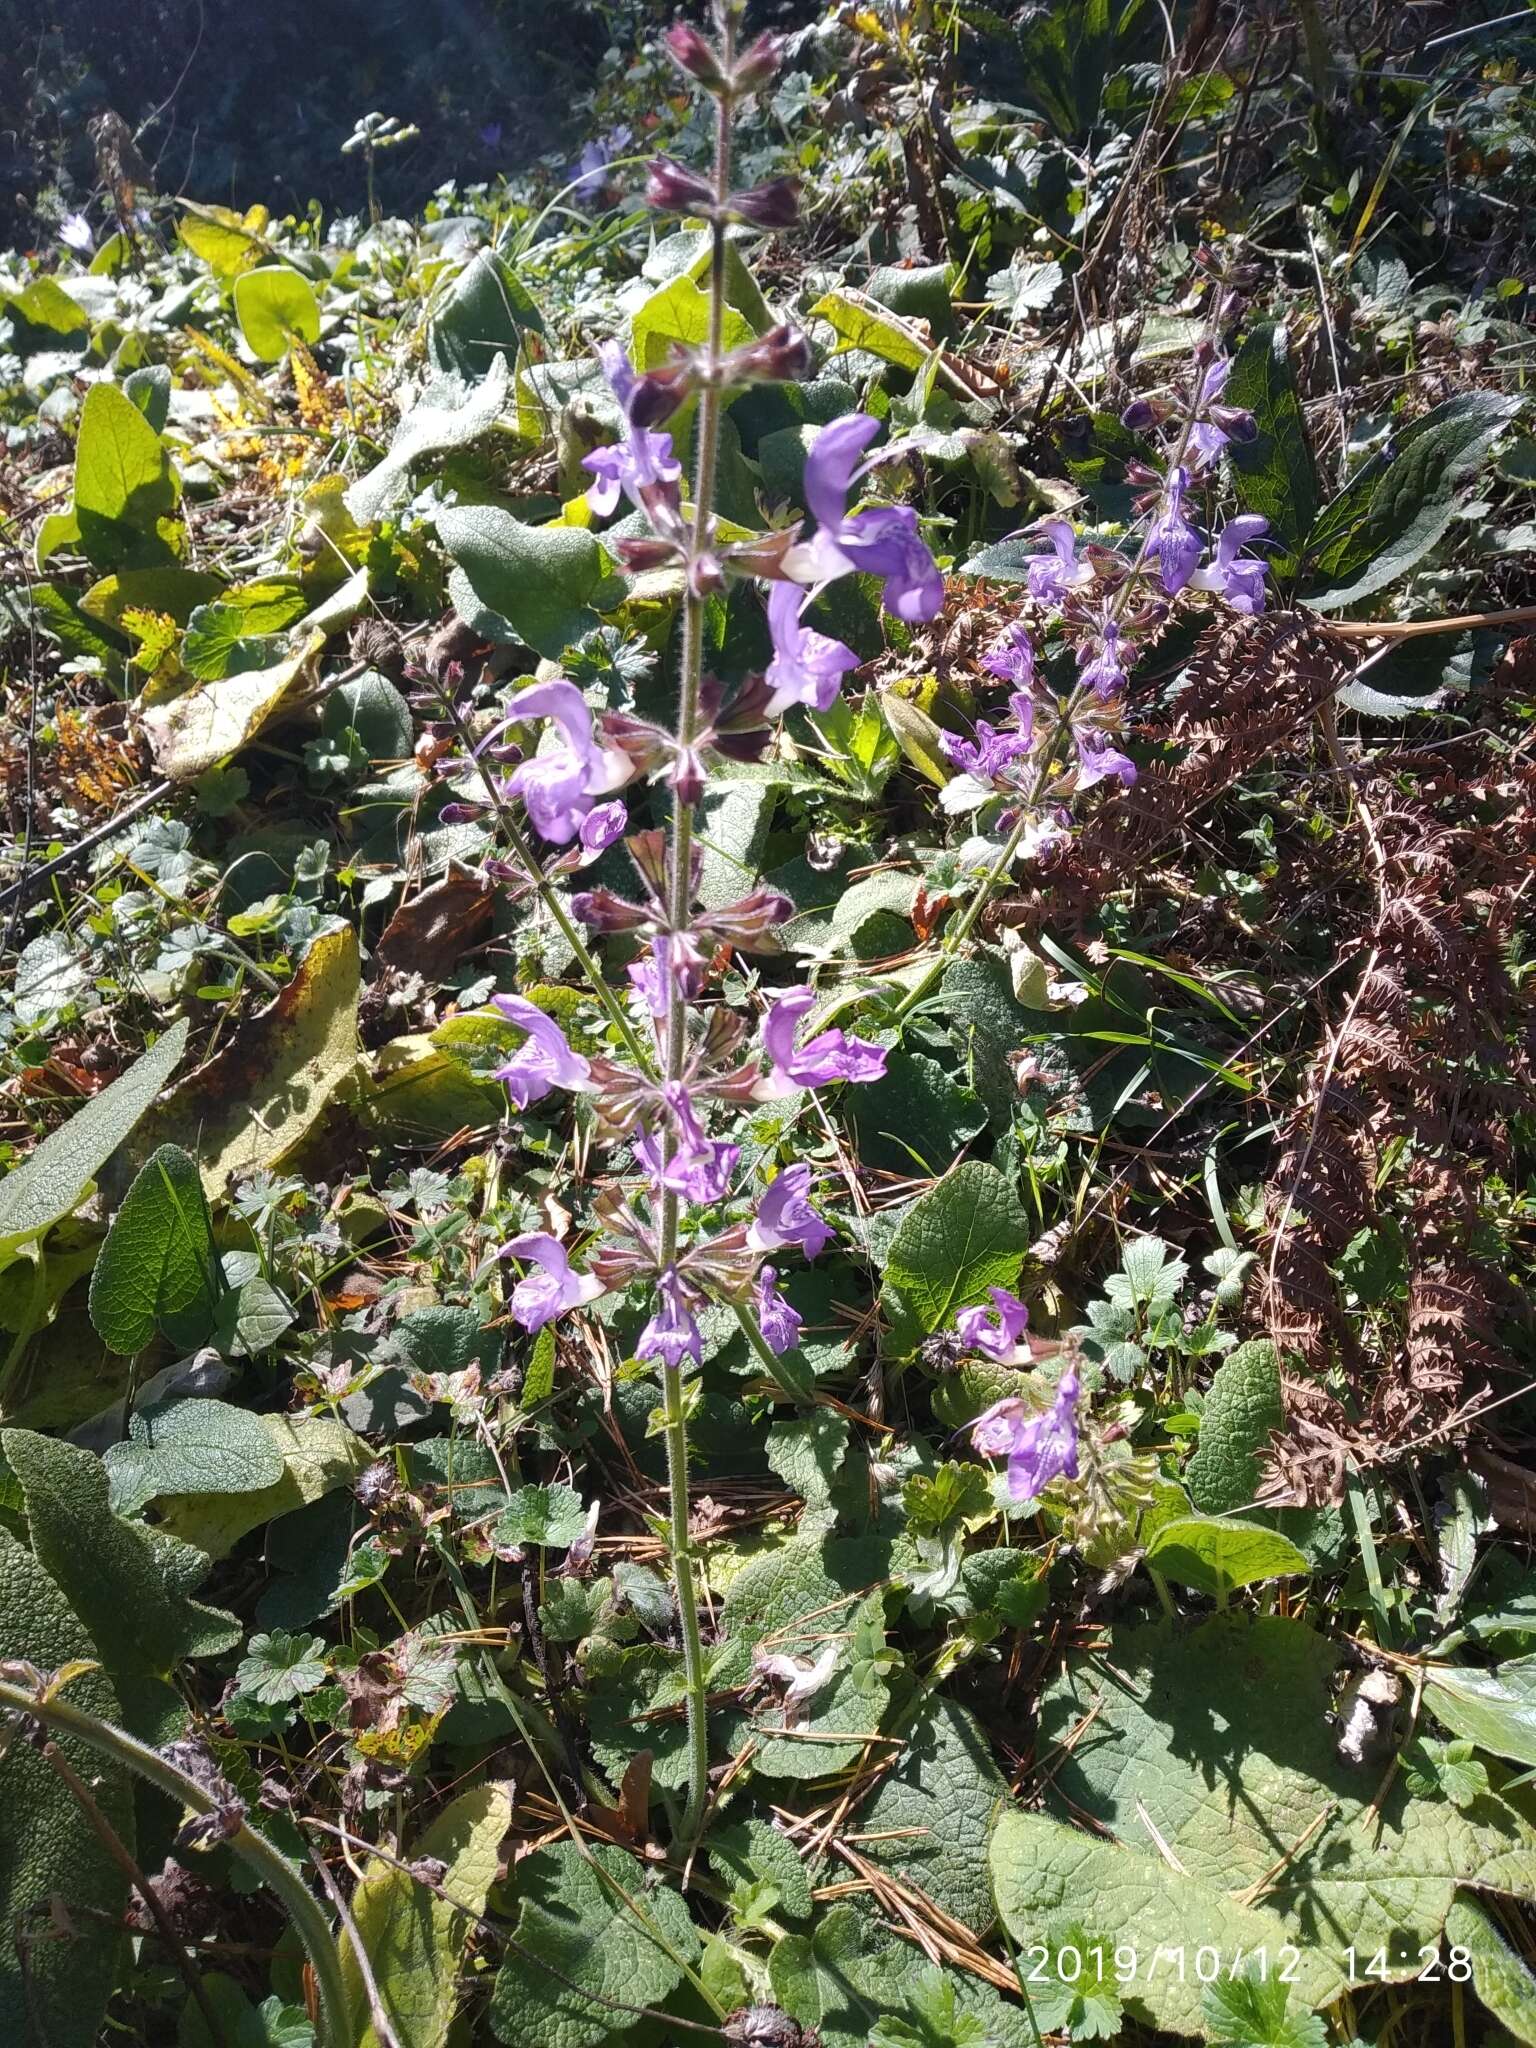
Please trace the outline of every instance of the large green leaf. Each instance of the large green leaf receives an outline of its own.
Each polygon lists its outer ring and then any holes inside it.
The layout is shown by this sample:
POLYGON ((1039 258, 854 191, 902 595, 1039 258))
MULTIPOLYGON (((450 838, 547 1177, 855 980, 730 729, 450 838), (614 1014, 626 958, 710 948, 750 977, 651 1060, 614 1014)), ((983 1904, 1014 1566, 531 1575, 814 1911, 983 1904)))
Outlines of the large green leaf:
POLYGON ((113 1680, 168 1676, 177 1661, 216 1654, 238 1645, 243 1631, 233 1616, 192 1600, 166 1577, 164 1556, 139 1529, 111 1513, 107 1469, 93 1453, 31 1432, 13 1429, 0 1433, 0 1448, 22 1486, 32 1548, 93 1637, 113 1680))
MULTIPOLYGON (((427 1888, 397 1864, 374 1861, 367 1866, 350 1902, 353 1924, 370 1963, 379 1996, 393 2026, 396 2048, 445 2048, 457 2001, 459 1972, 466 1944, 498 1873, 498 1847, 511 1821, 511 1796, 502 1785, 483 1785, 461 1795, 446 1807, 412 1847, 412 1860, 430 1859, 444 1866, 438 1882, 446 1898, 427 1888)), ((355 2048, 380 2048, 360 1968, 349 1938, 342 1947, 342 1967, 348 1990, 355 2048)))
POLYGON ((1163 1576, 1204 1593, 1223 1596, 1240 1587, 1310 1571, 1306 1557, 1290 1539, 1260 1523, 1230 1518, 1187 1516, 1162 1523, 1146 1549, 1146 1564, 1163 1576))
MULTIPOLYGON (((93 2048, 115 1978, 127 1884, 68 1790, 29 1741, 13 1739, 0 1754, 0 2030, 0 2039, 19 2048, 93 2048), (55 1897, 69 1916, 70 1934, 59 1940, 49 1922, 55 1897), (25 1974, 18 1951, 18 1936, 30 1936, 25 1974)), ((26 1660, 45 1672, 98 1654, 61 1591, 32 1554, 0 1525, 0 1659, 26 1660)), ((67 1735, 59 1743, 67 1762, 85 1779, 113 1829, 131 1852, 134 1844, 134 1806, 130 1780, 123 1769, 67 1735)), ((120 1718, 118 1701, 105 1674, 95 1669, 72 1679, 65 1696, 80 1708, 112 1722, 120 1718)))
POLYGON ((1331 1720, 1341 1650, 1300 1621, 1230 1614, 1191 1627, 1170 1623, 1115 1630, 1102 1658, 1072 1660, 1041 1701, 1039 1750, 1055 1757, 1050 1797, 1138 1852, 1148 1851, 1162 1883, 1171 1881, 1165 1850, 1191 1879, 1222 1894, 1262 1888, 1262 1905, 1284 1918, 1289 1941, 1334 1966, 1348 1943, 1367 1953, 1386 1947, 1390 1977, 1409 1980, 1419 1968, 1419 1948, 1437 1942, 1457 1886, 1520 1894, 1536 1888, 1536 1830, 1514 1804, 1490 1792, 1464 1814, 1442 1799, 1415 1798, 1398 1773, 1375 1808, 1383 1773, 1358 1768, 1339 1757, 1331 1720), (1090 1713, 1090 1730, 1062 1746, 1090 1713))
MULTIPOLYGON (((870 1538, 825 1541, 804 1535, 748 1562, 729 1584, 724 1605, 725 1634, 746 1645, 771 1639, 774 1650, 809 1666, 828 1649, 828 1627, 852 1632, 862 1595, 869 1596, 891 1572, 890 1545, 870 1538)), ((753 1770, 765 1776, 814 1780, 853 1765, 865 1750, 868 1735, 878 1732, 892 1691, 883 1671, 857 1671, 849 1637, 830 1680, 802 1703, 799 1717, 790 1717, 775 1700, 763 1703, 754 1716, 727 1723, 727 1734, 736 1751, 750 1745, 753 1770)))
POLYGON ((905 1887, 921 1892, 951 1918, 982 1936, 994 1917, 986 1850, 992 1826, 1008 1799, 1008 1785, 972 1715, 942 1696, 931 1701, 913 1728, 895 1769, 861 1812, 861 1854, 892 1873, 905 1887))
POLYGON ((1029 1226, 1014 1189, 993 1166, 967 1160, 916 1201, 901 1219, 885 1264, 885 1277, 927 1333, 946 1327, 957 1310, 982 1299, 988 1286, 1009 1286, 1017 1277, 1029 1239, 1029 1226))
POLYGON ((525 331, 543 332, 543 320, 535 301, 510 267, 492 250, 482 250, 471 259, 442 297, 428 332, 428 353, 434 367, 473 384, 486 376, 499 358, 510 371, 525 331))
MULTIPOLYGON (((1081 1929, 1088 1942, 1135 1956, 1135 1975, 1117 1973, 1115 1988, 1130 2016, 1177 2034, 1209 2036, 1196 1960, 1204 1950, 1219 1969, 1264 1950, 1274 1971, 1288 1967, 1280 1951, 1296 1941, 1295 1931, 1270 1905, 1246 1905, 1228 1895, 1218 1880, 1183 1872, 1156 1852, 1102 1840, 1038 1813, 1013 1812, 1003 1815, 992 1837, 990 1857, 998 1911, 1018 1947, 1037 1956, 1063 1922, 1081 1929)), ((1292 1997, 1312 2008, 1332 2004, 1348 1986, 1339 1964, 1329 1953, 1307 1950, 1295 1961, 1292 1997)), ((1339 1950, 1351 1937, 1340 1933, 1339 1950)))
POLYGON ((467 445, 491 430, 509 395, 508 367, 500 355, 493 355, 477 383, 468 386, 459 376, 444 375, 433 378, 401 418, 389 449, 379 464, 347 489, 346 508, 361 525, 375 521, 407 491, 412 468, 424 458, 467 445))
POLYGON ((592 535, 579 528, 525 525, 499 507, 465 506, 440 510, 435 517, 439 538, 456 565, 450 575, 450 595, 462 619, 493 638, 519 640, 551 658, 601 622, 591 603, 605 581, 602 553, 592 535))
POLYGON ((119 388, 104 381, 91 386, 82 409, 76 449, 74 513, 83 550, 100 568, 149 567, 174 561, 175 552, 161 523, 174 515, 179 495, 179 484, 159 436, 136 404, 119 388))
POLYGON ((166 1083, 185 1050, 189 1025, 181 1018, 136 1063, 48 1137, 0 1185, 0 1263, 66 1216, 84 1199, 101 1168, 123 1142, 166 1083))
POLYGON ((1338 610, 1382 589, 1406 573, 1441 539, 1455 515, 1459 489, 1521 410, 1521 401, 1485 391, 1461 393, 1409 425, 1368 462, 1319 516, 1305 541, 1306 603, 1319 610, 1338 610))
MULTIPOLYGON (((878 2022, 895 2018, 912 2021, 916 2000, 933 1975, 922 1952, 891 1936, 875 1917, 845 1903, 820 1911, 810 1935, 793 1934, 777 1942, 768 1961, 774 1999, 804 2027, 815 2027, 825 2048, 865 2048, 878 2022)), ((970 2024, 965 2037, 976 2048, 1035 2048, 1038 2038, 1021 2006, 1005 2000, 989 1985, 967 1973, 945 1973, 960 2012, 970 2024)), ((916 2042, 933 2038, 920 2026, 911 2035, 916 2042)))
POLYGON ((284 358, 295 339, 311 345, 319 339, 320 309, 312 285, 300 273, 286 266, 273 266, 246 271, 237 278, 234 289, 235 310, 246 342, 261 360, 274 363, 284 358))
POLYGON ((161 1330, 187 1348, 201 1340, 209 1330, 222 1286, 210 1218, 196 1162, 176 1145, 163 1145, 145 1163, 116 1214, 93 1271, 89 1298, 92 1323, 109 1348, 125 1356, 139 1352, 161 1330))
POLYGON ((1475 1897, 1459 1892, 1445 1923, 1447 1944, 1465 1951, 1471 1962, 1473 1986, 1478 1998, 1518 2042, 1536 2048, 1536 1976, 1475 1897))
POLYGON ((1199 1445, 1183 1476, 1193 1502, 1205 1514, 1227 1514, 1251 1505, 1260 1478, 1262 1454, 1272 1434, 1284 1421, 1280 1374, 1274 1346, 1264 1339, 1239 1345, 1215 1372, 1202 1412, 1199 1445))
POLYGON ((590 2048, 633 2023, 635 2007, 653 2006, 667 1997, 699 1954, 699 1939, 681 1895, 665 1887, 646 1890, 643 1867, 618 1851, 600 1846, 583 1853, 573 1842, 561 1842, 518 1863, 514 1882, 522 1910, 495 1985, 491 2007, 491 2028, 507 2048, 590 2048))
POLYGON ((1431 1666, 1426 1677, 1423 1702, 1447 1728, 1493 1754, 1536 1768, 1536 1656, 1529 1656, 1488 1669, 1447 1665, 1431 1666))
POLYGON ((1262 515, 1269 523, 1269 538, 1288 557, 1296 557, 1314 524, 1318 505, 1318 480, 1290 358, 1286 330, 1280 324, 1261 324, 1250 331, 1233 359, 1224 401, 1252 412, 1257 430, 1253 441, 1230 443, 1227 450, 1242 511, 1262 515))
POLYGON ((231 1404, 211 1398, 191 1397, 133 1415, 128 1439, 112 1445, 105 1458, 114 1509, 131 1513, 159 1496, 192 1493, 251 1493, 277 1485, 283 1478, 284 1464, 263 1419, 231 1404))

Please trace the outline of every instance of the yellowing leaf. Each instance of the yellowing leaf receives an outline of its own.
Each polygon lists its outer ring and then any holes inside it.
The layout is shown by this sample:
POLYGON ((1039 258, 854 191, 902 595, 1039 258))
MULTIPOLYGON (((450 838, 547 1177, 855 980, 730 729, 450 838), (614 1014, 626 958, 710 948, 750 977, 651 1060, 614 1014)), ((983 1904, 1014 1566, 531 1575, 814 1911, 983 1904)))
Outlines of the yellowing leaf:
POLYGON ((193 780, 239 750, 281 711, 287 702, 311 686, 313 665, 325 643, 324 632, 313 632, 294 653, 272 666, 205 683, 167 705, 150 707, 142 716, 145 733, 158 770, 174 781, 193 780))
MULTIPOLYGON (((352 1897, 352 1915, 400 2048, 444 2048, 455 2011, 457 1975, 473 1922, 483 1911, 499 1867, 498 1847, 511 1822, 511 1798, 506 1786, 485 1784, 455 1799, 412 1846, 412 1859, 433 1858, 446 1866, 440 1882, 447 1899, 427 1889, 395 1864, 372 1861, 352 1897)), ((361 1972, 349 1940, 342 1945, 342 1965, 357 2048, 379 2048, 361 1972)))
POLYGON ((269 1436, 284 1465, 281 1478, 267 1487, 243 1492, 166 1495, 156 1503, 157 1526, 215 1559, 225 1557, 248 1532, 317 1500, 354 1479, 372 1457, 368 1446, 339 1421, 312 1413, 293 1417, 268 1414, 256 1418, 269 1436))
POLYGON ((266 1008, 240 1026, 221 1052, 177 1087, 140 1137, 147 1150, 163 1142, 180 1143, 198 1159, 204 1188, 212 1202, 224 1197, 232 1181, 282 1164, 312 1131, 338 1088, 351 1080, 357 1067, 358 942, 354 929, 347 927, 321 933, 312 943, 293 979, 266 1008))

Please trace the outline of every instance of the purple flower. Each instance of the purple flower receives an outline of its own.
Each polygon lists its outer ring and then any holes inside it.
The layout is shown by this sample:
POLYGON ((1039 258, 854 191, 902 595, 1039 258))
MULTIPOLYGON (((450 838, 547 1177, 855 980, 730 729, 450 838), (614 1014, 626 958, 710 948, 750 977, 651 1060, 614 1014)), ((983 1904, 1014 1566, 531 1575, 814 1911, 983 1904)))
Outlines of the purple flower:
POLYGON ((814 990, 800 987, 774 999, 762 1026, 762 1040, 772 1068, 768 1076, 756 1084, 755 1093, 761 1100, 784 1095, 801 1088, 814 1088, 836 1081, 863 1083, 879 1079, 885 1072, 886 1050, 869 1042, 846 1036, 839 1028, 822 1032, 798 1049, 794 1042, 799 1027, 816 1002, 814 990))
POLYGON ((82 212, 75 212, 66 216, 57 230, 59 240, 76 253, 83 255, 91 253, 94 247, 94 235, 87 216, 82 212))
POLYGON ((1009 698, 1016 722, 1016 730, 997 729, 986 721, 977 721, 975 742, 968 742, 946 732, 940 735, 940 748, 951 763, 977 782, 1006 788, 1008 781, 1007 772, 1014 762, 1028 757, 1032 747, 1035 706, 1032 699, 1021 691, 1009 698))
POLYGON ((778 1289, 775 1268, 765 1264, 761 1269, 754 1287, 754 1304, 759 1324, 766 1342, 776 1356, 782 1356, 798 1344, 803 1319, 778 1289))
POLYGON ((573 1272, 563 1246, 553 1237, 544 1233, 526 1233, 501 1246, 497 1255, 534 1263, 539 1270, 525 1276, 514 1289, 510 1305, 513 1318, 523 1329, 534 1333, 565 1310, 593 1301, 605 1291, 602 1284, 595 1276, 573 1272))
POLYGON ((1239 550, 1268 531, 1268 521, 1260 515, 1241 515, 1228 520, 1216 537, 1214 556, 1190 578, 1190 587, 1221 594, 1233 609, 1246 615, 1264 611, 1266 564, 1257 557, 1240 554, 1239 550))
MULTIPOLYGON (((581 832, 600 795, 622 785, 632 771, 626 756, 600 748, 593 737, 591 714, 577 686, 558 679, 526 688, 512 700, 506 725, 534 718, 551 718, 564 734, 565 744, 541 752, 518 766, 507 784, 508 791, 522 799, 537 830, 554 843, 567 843, 581 832)), ((623 807, 605 806, 610 824, 615 807, 621 813, 617 831, 623 830, 623 807)))
POLYGON ((845 508, 849 491, 874 465, 858 463, 859 455, 880 430, 879 421, 860 412, 828 424, 818 436, 805 463, 805 501, 819 524, 811 543, 791 550, 805 581, 818 584, 847 573, 870 574, 884 579, 883 608, 911 624, 934 619, 943 606, 944 580, 919 532, 915 513, 907 507, 878 506, 850 516, 845 508))
POLYGON ((503 124, 497 120, 483 124, 478 132, 478 137, 482 145, 488 150, 497 150, 501 145, 503 137, 503 124))
POLYGON ((621 493, 648 516, 655 506, 673 501, 683 471, 674 454, 671 434, 635 425, 629 418, 630 399, 641 381, 617 340, 601 343, 598 352, 603 371, 625 418, 625 437, 620 443, 594 451, 582 459, 582 464, 595 478, 588 490, 587 503, 594 516, 605 517, 617 509, 621 493))
POLYGON ((764 708, 767 715, 776 715, 797 702, 821 711, 827 711, 838 696, 843 675, 859 665, 859 657, 842 642, 800 625, 800 617, 816 595, 787 580, 775 580, 770 587, 767 609, 774 654, 765 676, 771 693, 764 708))
POLYGON ((1188 444, 1192 466, 1197 473, 1209 468, 1232 441, 1251 442, 1258 431, 1251 412, 1221 403, 1232 368, 1230 359, 1220 358, 1209 365, 1200 382, 1196 396, 1197 416, 1190 432, 1188 444))
POLYGON ((1028 1323, 1028 1310, 1009 1290, 992 1286, 988 1291, 993 1304, 992 1311, 977 1306, 961 1311, 956 1319, 956 1334, 968 1350, 979 1352, 996 1362, 1004 1362, 1011 1358, 1028 1323))
POLYGON ((576 197, 584 201, 598 197, 605 187, 607 167, 631 141, 631 131, 626 127, 618 127, 602 137, 591 140, 584 146, 574 167, 577 175, 572 188, 576 197))
POLYGON ((1017 1505, 1032 1501, 1057 1477, 1077 1478, 1078 1466, 1076 1409, 1081 1389, 1076 1373, 1069 1367, 1062 1371, 1052 1405, 1045 1411, 1032 1411, 1016 1396, 998 1401, 971 1424, 971 1444, 983 1457, 1007 1456, 1007 1492, 1017 1505))
POLYGON ((627 829, 628 815, 625 803, 616 800, 598 805, 589 812, 580 825, 578 836, 583 849, 594 856, 604 851, 621 837, 627 829))
POLYGON ((1074 726, 1073 737, 1078 761, 1077 786, 1082 790, 1099 781, 1114 777, 1127 789, 1135 783, 1137 775, 1135 764, 1121 751, 1114 746, 1107 734, 1090 727, 1074 726))
POLYGON ((1200 536, 1184 515, 1183 503, 1190 481, 1188 470, 1176 465, 1168 474, 1158 515, 1148 534, 1147 553, 1157 558, 1163 589, 1171 596, 1185 587, 1198 564, 1202 550, 1200 536))
POLYGON ((1016 623, 1011 625, 981 662, 981 666, 994 676, 1013 685, 1016 690, 1024 691, 1032 688, 1035 678, 1035 653, 1029 634, 1022 625, 1016 623))
POLYGON ((1088 643, 1082 651, 1093 656, 1082 667, 1080 681, 1102 699, 1110 697, 1124 687, 1127 679, 1121 656, 1121 629, 1112 618, 1107 618, 1096 640, 1088 643))
POLYGON ((814 1260, 835 1234, 811 1205, 808 1198, 812 1175, 809 1165, 799 1164, 783 1169, 770 1184, 759 1201, 747 1238, 751 1249, 762 1252, 797 1246, 808 1260, 814 1260))
POLYGON ((683 1083, 667 1083, 663 1091, 669 1116, 671 1144, 665 1159, 659 1138, 649 1133, 636 1143, 634 1151, 658 1187, 678 1192, 691 1202, 703 1205, 721 1201, 734 1178, 740 1159, 740 1146, 707 1138, 683 1083))
POLYGON ((501 1014, 528 1034, 525 1042, 503 1065, 494 1070, 494 1077, 504 1081, 514 1104, 522 1111, 556 1087, 582 1091, 590 1085, 590 1063, 571 1049, 557 1023, 531 1002, 514 995, 496 995, 492 1001, 501 1014))
POLYGON ((645 1359, 660 1358, 668 1369, 677 1370, 685 1358, 697 1365, 702 1363, 702 1337, 688 1304, 683 1285, 675 1266, 668 1266, 657 1278, 655 1290, 661 1304, 644 1329, 636 1345, 636 1356, 645 1359))
POLYGON ((649 1133, 635 1142, 634 1153, 658 1188, 677 1192, 690 1202, 704 1207, 722 1200, 735 1177, 740 1161, 740 1147, 727 1142, 706 1140, 695 1150, 676 1149, 664 1163, 657 1138, 649 1133))
POLYGON ((1076 534, 1068 521, 1054 518, 1041 521, 1036 529, 1049 543, 1052 553, 1031 559, 1027 567, 1026 582, 1031 598, 1043 605, 1060 606, 1070 592, 1093 580, 1094 573, 1090 564, 1078 560, 1076 553, 1076 534))

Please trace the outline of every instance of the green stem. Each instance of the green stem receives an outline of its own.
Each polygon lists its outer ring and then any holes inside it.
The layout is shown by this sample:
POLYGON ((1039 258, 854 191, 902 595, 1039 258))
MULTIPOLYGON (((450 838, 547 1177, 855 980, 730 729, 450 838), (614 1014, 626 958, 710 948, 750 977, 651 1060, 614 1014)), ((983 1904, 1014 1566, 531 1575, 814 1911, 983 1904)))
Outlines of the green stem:
MULTIPOLYGON (((299 1872, 268 1839, 242 1822, 228 1845, 278 1897, 299 1936, 315 1974, 320 2000, 316 2048, 349 2048, 348 2004, 336 1944, 328 1920, 299 1872)), ((73 1737, 148 1781, 177 1803, 199 1814, 212 1813, 216 1802, 196 1781, 132 1736, 63 1699, 54 1697, 40 1699, 25 1687, 0 1678, 0 1708, 42 1722, 51 1729, 73 1737)))
MULTIPOLYGON (((689 1530, 688 1432, 681 1370, 664 1363, 661 1374, 669 1491, 669 1543, 682 1646, 688 1749, 688 1786, 677 1838, 686 1854, 697 1837, 708 1795, 707 1691, 695 1572, 689 1530)), ((680 767, 697 734, 704 645, 704 601, 695 588, 694 569, 709 551, 722 401, 726 242, 724 220, 712 220, 708 333, 703 390, 698 407, 693 521, 689 549, 689 577, 684 596, 677 742, 680 767)), ((668 919, 672 932, 685 933, 691 924, 694 803, 674 791, 670 853, 668 919)), ((686 1062, 687 1020, 683 991, 675 975, 670 977, 666 1035, 667 1082, 680 1083, 686 1062)), ((713 181, 717 212, 722 214, 730 186, 733 99, 725 91, 718 95, 713 181)), ((678 1240, 680 1202, 675 1189, 662 1192, 658 1255, 663 1271, 674 1261, 678 1240)), ((735 8, 721 8, 721 66, 729 77, 735 57, 735 8)), ((664 1156, 670 1149, 669 1123, 663 1123, 664 1156)))

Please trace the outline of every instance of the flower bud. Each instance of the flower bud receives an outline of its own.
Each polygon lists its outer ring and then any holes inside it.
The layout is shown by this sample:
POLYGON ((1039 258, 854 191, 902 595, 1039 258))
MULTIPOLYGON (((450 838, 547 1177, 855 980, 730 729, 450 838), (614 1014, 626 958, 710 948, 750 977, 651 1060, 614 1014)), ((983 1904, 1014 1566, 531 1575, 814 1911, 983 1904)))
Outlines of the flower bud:
POLYGON ((755 187, 732 193, 727 202, 729 210, 740 220, 767 230, 782 230, 793 226, 799 216, 799 180, 792 177, 778 177, 755 187))
POLYGON ((755 342, 738 349, 726 359, 725 368, 728 382, 797 381, 808 375, 812 365, 811 347, 805 335, 787 324, 781 324, 755 342))
POLYGON ((598 888, 573 895, 570 900, 571 911, 582 924, 597 932, 606 934, 643 929, 650 921, 650 915, 645 909, 622 898, 608 888, 598 888))
POLYGON ((611 546, 625 570, 634 575, 672 565, 678 559, 679 547, 677 541, 651 536, 605 539, 605 545, 611 546))
POLYGON ((767 532, 751 540, 733 544, 724 551, 728 567, 733 574, 781 581, 784 576, 784 558, 797 543, 801 524, 797 522, 791 526, 767 532))
POLYGON ((714 94, 726 89, 727 81, 716 50, 691 24, 677 23, 668 31, 664 40, 668 55, 679 68, 714 94))
POLYGON ((1120 422, 1131 432, 1144 433, 1157 426, 1166 415, 1167 408, 1150 399, 1143 397, 1134 400, 1123 409, 1120 422))
POLYGON ((1218 404, 1209 407, 1209 417, 1231 440, 1241 444, 1251 443, 1257 438, 1258 428, 1254 415, 1245 409, 1218 404))
POLYGON ((708 180, 668 156, 659 156, 648 165, 645 192, 646 202, 655 209, 708 217, 713 214, 715 199, 714 191, 708 180))
POLYGON ((699 929, 712 938, 734 944, 746 951, 774 951, 779 945, 773 929, 795 913, 791 899, 765 886, 701 918, 699 929))
POLYGON ((633 427, 656 428, 673 415, 690 395, 694 380, 691 365, 679 364, 647 373, 637 379, 629 394, 626 409, 628 418, 633 427))
POLYGON ((731 89, 738 94, 754 92, 770 83, 779 71, 782 59, 782 39, 764 31, 738 57, 731 76, 731 89))
POLYGON ((440 808, 436 822, 446 825, 474 824, 484 815, 486 807, 480 803, 451 801, 440 808))

